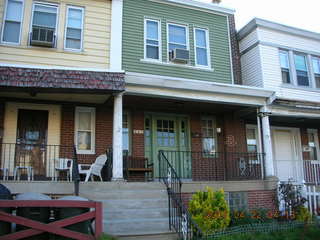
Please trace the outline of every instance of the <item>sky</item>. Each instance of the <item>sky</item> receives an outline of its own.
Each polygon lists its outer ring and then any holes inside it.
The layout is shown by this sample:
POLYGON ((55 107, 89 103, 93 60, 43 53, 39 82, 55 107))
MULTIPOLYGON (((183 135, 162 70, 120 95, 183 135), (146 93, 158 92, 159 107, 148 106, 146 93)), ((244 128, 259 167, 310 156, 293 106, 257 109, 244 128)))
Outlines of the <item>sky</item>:
MULTIPOLYGON (((247 23, 253 18, 256 17, 299 28, 315 32, 320 33, 320 19, 319 15, 320 5, 320 0, 306 0, 302 1, 294 0, 222 0, 220 5, 235 9, 236 11, 235 15, 236 25, 237 30, 239 30, 247 23)), ((197 0, 204 2, 211 2, 211 0, 197 0)))

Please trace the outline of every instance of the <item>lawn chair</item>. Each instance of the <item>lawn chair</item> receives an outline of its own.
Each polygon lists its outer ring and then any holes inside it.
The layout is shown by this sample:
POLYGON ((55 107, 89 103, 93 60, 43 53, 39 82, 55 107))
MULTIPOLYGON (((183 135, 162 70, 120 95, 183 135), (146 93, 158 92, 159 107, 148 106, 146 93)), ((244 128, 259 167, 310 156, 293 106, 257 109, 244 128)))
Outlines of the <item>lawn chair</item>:
POLYGON ((101 174, 101 171, 104 165, 107 160, 107 155, 105 154, 98 156, 93 164, 79 164, 79 174, 82 175, 80 174, 86 175, 85 180, 86 183, 89 179, 91 177, 92 182, 93 180, 93 175, 98 176, 100 179, 100 181, 103 181, 101 174))

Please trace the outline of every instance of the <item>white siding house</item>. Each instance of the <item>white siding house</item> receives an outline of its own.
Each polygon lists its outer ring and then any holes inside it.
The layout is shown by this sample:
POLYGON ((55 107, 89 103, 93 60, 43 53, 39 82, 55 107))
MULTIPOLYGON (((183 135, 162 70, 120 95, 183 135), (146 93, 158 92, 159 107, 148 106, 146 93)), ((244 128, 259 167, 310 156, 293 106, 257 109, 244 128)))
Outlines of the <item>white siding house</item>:
POLYGON ((272 155, 275 175, 282 181, 286 181, 290 178, 298 182, 304 181, 308 183, 319 184, 320 180, 320 152, 319 148, 320 118, 320 34, 299 29, 260 19, 254 19, 240 30, 238 34, 241 59, 242 79, 244 85, 259 87, 276 92, 266 108, 271 125, 272 155))

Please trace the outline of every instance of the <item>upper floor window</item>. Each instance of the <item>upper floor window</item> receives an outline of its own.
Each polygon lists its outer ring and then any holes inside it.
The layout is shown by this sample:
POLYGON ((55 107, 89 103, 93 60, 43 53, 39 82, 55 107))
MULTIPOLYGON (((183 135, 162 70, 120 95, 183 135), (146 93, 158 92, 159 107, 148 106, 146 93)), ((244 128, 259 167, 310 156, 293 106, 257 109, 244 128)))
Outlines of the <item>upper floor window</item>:
POLYGON ((58 8, 56 5, 52 5, 39 3, 35 3, 33 7, 32 27, 31 44, 32 45, 51 47, 54 47, 55 43, 57 28, 57 16, 58 8))
POLYGON ((202 148, 203 152, 210 154, 216 153, 217 151, 217 140, 215 126, 215 119, 210 117, 204 117, 206 118, 202 118, 201 124, 202 134, 202 148))
POLYGON ((205 29, 195 28, 194 32, 195 38, 195 55, 196 61, 195 59, 196 65, 208 67, 209 65, 209 53, 208 48, 209 50, 208 43, 208 31, 205 29))
POLYGON ((170 24, 168 24, 168 47, 169 51, 173 51, 175 49, 188 49, 187 38, 187 27, 182 25, 170 24))
POLYGON ((307 66, 306 56, 304 55, 302 55, 294 54, 294 60, 296 72, 297 81, 297 85, 300 86, 309 86, 309 80, 307 66))
POLYGON ((68 6, 67 9, 67 18, 65 34, 65 47, 66 49, 77 50, 81 50, 82 48, 82 42, 83 22, 83 17, 84 9, 79 7, 68 6))
POLYGON ((315 82, 316 87, 319 88, 320 88, 320 58, 318 57, 313 57, 312 59, 313 67, 315 82))
POLYGON ((95 108, 83 107, 76 107, 75 118, 75 140, 78 152, 78 153, 83 154, 94 154, 95 150, 95 108))
POLYGON ((291 83, 290 73, 289 54, 287 51, 280 51, 279 56, 280 54, 280 62, 282 78, 282 82, 285 83, 291 83))
POLYGON ((20 42, 21 30, 23 11, 23 1, 21 0, 7 0, 7 1, 4 20, 4 25, 2 31, 2 42, 12 43, 19 44, 20 42))
POLYGON ((160 39, 161 35, 160 26, 160 21, 146 19, 145 22, 145 58, 148 59, 160 60, 161 53, 161 49, 160 45, 161 43, 160 39))

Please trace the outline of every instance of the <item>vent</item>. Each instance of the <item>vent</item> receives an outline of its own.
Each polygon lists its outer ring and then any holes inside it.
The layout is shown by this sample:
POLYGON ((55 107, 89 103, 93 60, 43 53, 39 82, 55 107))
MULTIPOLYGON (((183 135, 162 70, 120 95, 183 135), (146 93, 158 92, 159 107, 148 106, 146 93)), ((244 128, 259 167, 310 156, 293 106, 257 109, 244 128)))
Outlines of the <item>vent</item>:
POLYGON ((55 38, 56 38, 54 33, 55 31, 56 30, 52 28, 38 27, 33 26, 32 29, 30 45, 35 46, 49 47, 51 48, 55 47, 55 38))
POLYGON ((170 57, 170 61, 178 63, 188 63, 189 61, 189 50, 183 49, 175 49, 172 51, 170 51, 169 55, 170 57))

